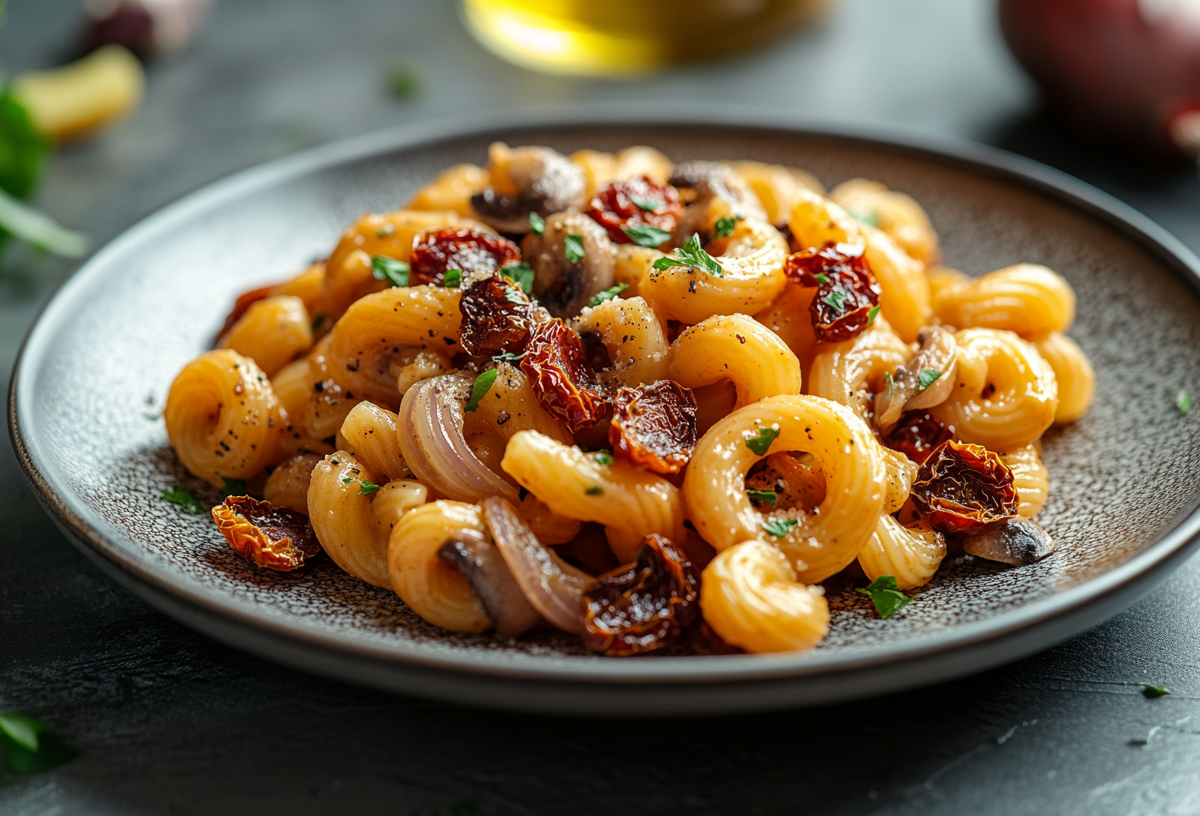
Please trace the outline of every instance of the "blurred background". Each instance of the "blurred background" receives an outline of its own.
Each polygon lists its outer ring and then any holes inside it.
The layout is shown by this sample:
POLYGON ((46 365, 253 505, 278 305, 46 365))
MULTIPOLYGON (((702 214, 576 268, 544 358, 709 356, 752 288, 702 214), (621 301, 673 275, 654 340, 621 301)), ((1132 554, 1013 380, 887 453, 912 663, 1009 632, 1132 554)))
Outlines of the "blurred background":
MULTIPOLYGON (((737 105, 805 123, 985 143, 1032 157, 1093 183, 1149 215, 1194 249, 1200 249, 1200 118, 1200 17, 1195 0, 782 0, 155 0, 9 0, 0 29, 0 65, 8 82, 0 106, 0 227, 11 234, 0 259, 0 374, 6 378, 36 310, 84 256, 163 204, 229 172, 355 134, 454 116, 609 105, 709 108, 737 105)), ((669 726, 666 748, 653 740, 662 724, 618 722, 620 756, 578 734, 605 730, 591 724, 485 713, 365 691, 291 672, 223 647, 172 622, 103 578, 59 535, 26 486, 8 446, 0 446, 0 707, 43 716, 84 752, 47 776, 0 776, 0 813, 321 812, 354 803, 362 812, 445 813, 775 813, 779 803, 804 804, 832 813, 985 813, 1002 800, 1012 813, 1199 813, 1200 802, 1200 708, 1176 708, 1178 723, 1156 726, 1139 694, 1109 691, 1154 676, 1177 688, 1199 688, 1200 565, 1188 564, 1149 598, 1112 622, 1052 651, 963 682, 830 709, 669 726), (1130 740, 1154 727, 1172 747, 1155 752, 1130 740), (824 734, 824 746, 782 735, 824 734)))

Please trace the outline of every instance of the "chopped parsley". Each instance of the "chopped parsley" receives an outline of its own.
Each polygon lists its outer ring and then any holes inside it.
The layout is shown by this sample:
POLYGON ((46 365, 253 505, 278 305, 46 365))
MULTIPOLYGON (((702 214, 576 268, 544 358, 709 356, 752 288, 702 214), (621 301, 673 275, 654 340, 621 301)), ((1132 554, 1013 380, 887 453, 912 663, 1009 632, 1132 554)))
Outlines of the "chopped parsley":
POLYGON ((162 491, 162 498, 166 501, 180 505, 185 513, 192 514, 201 514, 205 512, 204 508, 188 490, 177 485, 172 484, 170 487, 162 491))
POLYGON ((624 233, 636 244, 643 247, 655 248, 670 239, 671 235, 669 231, 650 225, 640 225, 622 228, 624 233))
POLYGON ((420 84, 418 72, 411 66, 403 63, 399 63, 391 67, 388 78, 388 86, 391 93, 395 98, 401 99, 410 98, 417 94, 420 84))
POLYGON ((564 240, 564 250, 567 260, 572 263, 576 263, 582 259, 585 255, 585 250, 583 244, 582 236, 575 233, 567 233, 564 240))
POLYGON ((369 496, 378 492, 381 486, 377 484, 367 481, 363 481, 360 483, 359 494, 369 496))
POLYGON ((930 369, 919 370, 918 377, 918 383, 920 391, 924 391, 940 378, 942 372, 930 369))
POLYGON ((777 494, 772 490, 767 490, 747 489, 745 492, 750 499, 766 503, 772 507, 776 506, 777 500, 777 494))
POLYGON ((878 304, 869 310, 868 315, 868 325, 873 324, 880 311, 881 308, 878 304))
POLYGON ((763 523, 762 527, 765 532, 772 536, 779 537, 785 536, 795 528, 799 522, 795 519, 771 519, 763 523))
POLYGON ((502 352, 490 358, 496 362, 501 362, 515 364, 519 363, 523 359, 524 354, 518 354, 507 352, 502 352))
POLYGON ((373 255, 371 259, 372 274, 374 278, 387 281, 391 287, 407 287, 409 283, 409 274, 410 268, 408 263, 387 256, 373 255))
POLYGON ((715 238, 725 238, 730 236, 736 227, 737 219, 733 217, 724 217, 717 220, 715 224, 715 238))
POLYGON ((817 273, 814 277, 820 286, 827 283, 830 281, 829 277, 821 273, 817 273))
POLYGON ((530 230, 539 237, 543 235, 545 227, 545 221, 543 217, 536 212, 530 212, 528 221, 529 221, 530 230))
POLYGON ((682 247, 675 250, 676 257, 665 257, 655 260, 652 266, 657 270, 663 270, 678 266, 693 268, 718 277, 724 277, 724 272, 718 261, 706 252, 701 245, 697 233, 687 239, 682 247))
POLYGON ((473 383, 469 400, 464 409, 467 412, 473 412, 477 410, 479 403, 491 388, 497 377, 498 372, 494 369, 483 372, 477 376, 473 383))
POLYGON ((242 479, 223 478, 223 490, 222 495, 227 498, 233 496, 247 496, 246 481, 242 479))
POLYGON ((318 314, 313 318, 311 325, 311 332, 317 332, 324 323, 327 317, 324 313, 318 314))
POLYGON ((604 302, 615 299, 624 291, 628 289, 629 285, 622 283, 613 286, 598 293, 589 301, 588 306, 594 308, 604 302))
POLYGON ((18 774, 30 774, 47 770, 67 760, 77 753, 76 749, 63 742, 50 732, 47 724, 20 712, 9 711, 0 713, 0 755, 9 769, 18 774))
POLYGON ((872 227, 878 227, 879 223, 880 215, 878 210, 872 210, 864 212, 851 210, 850 214, 855 220, 872 227))
POLYGON ((446 288, 460 288, 462 280, 462 270, 458 269, 447 269, 445 273, 443 286, 446 288))
POLYGON ((890 575, 881 575, 864 588, 857 588, 856 592, 871 597, 877 612, 881 618, 887 618, 909 603, 913 599, 900 591, 895 577, 890 575))
POLYGON ((1151 699, 1169 695, 1172 693, 1162 686, 1151 684, 1143 684, 1143 695, 1151 699))
POLYGON ((599 464, 607 466, 614 464, 614 457, 608 452, 600 451, 592 458, 599 464))
POLYGON ((517 284, 526 295, 531 294, 535 277, 534 270, 525 262, 510 265, 505 267, 500 270, 501 275, 508 278, 517 284))
POLYGON ((342 480, 343 485, 344 484, 348 484, 354 481, 355 480, 351 477, 347 477, 342 480))
POLYGON ((883 375, 884 383, 887 389, 889 400, 892 399, 894 392, 894 380, 891 373, 886 370, 883 375))
POLYGON ((1180 390, 1176 398, 1175 404, 1177 408, 1182 415, 1187 415, 1191 406, 1191 396, 1189 391, 1185 390, 1180 390))
POLYGON ((838 291, 833 291, 821 300, 838 314, 843 313, 846 296, 844 292, 838 291))
POLYGON ((644 211, 653 212, 662 206, 662 202, 652 199, 640 196, 630 195, 629 197, 631 202, 644 211))
POLYGON ((601 495, 603 492, 603 488, 599 486, 591 486, 586 489, 585 492, 588 495, 601 495))
POLYGON ((743 439, 746 447, 759 456, 764 456, 774 441, 779 435, 779 430, 772 428, 759 428, 756 436, 743 439))

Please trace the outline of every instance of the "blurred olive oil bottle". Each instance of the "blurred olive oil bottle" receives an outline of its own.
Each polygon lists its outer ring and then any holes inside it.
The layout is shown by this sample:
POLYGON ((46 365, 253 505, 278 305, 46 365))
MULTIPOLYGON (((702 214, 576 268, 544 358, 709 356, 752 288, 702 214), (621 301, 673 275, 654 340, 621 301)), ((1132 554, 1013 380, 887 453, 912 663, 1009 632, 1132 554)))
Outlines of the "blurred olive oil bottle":
POLYGON ((502 57, 527 68, 554 73, 615 77, 637 77, 674 64, 722 57, 751 48, 819 15, 833 0, 462 0, 462 13, 467 26, 482 44, 502 57))

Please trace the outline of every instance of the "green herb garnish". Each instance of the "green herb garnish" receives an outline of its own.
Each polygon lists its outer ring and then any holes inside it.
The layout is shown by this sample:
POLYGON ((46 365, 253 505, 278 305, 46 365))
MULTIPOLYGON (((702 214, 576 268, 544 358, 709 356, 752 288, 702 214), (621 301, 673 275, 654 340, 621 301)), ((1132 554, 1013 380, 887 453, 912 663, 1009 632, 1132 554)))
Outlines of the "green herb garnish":
POLYGON ((172 484, 169 488, 162 490, 162 498, 169 502, 177 504, 181 506, 184 512, 191 514, 201 514, 205 512, 205 509, 188 490, 177 485, 172 484))
POLYGON ((869 310, 868 315, 868 325, 873 324, 880 311, 881 308, 878 304, 869 310))
POLYGON ((585 255, 585 251, 581 235, 573 233, 567 233, 564 240, 564 252, 569 262, 576 263, 582 259, 585 255))
POLYGON ((317 332, 324 323, 327 318, 325 314, 317 314, 313 319, 311 325, 311 332, 317 332))
POLYGON ((1182 415, 1187 415, 1191 406, 1191 396, 1189 391, 1185 390, 1180 390, 1177 396, 1175 404, 1177 408, 1182 415))
POLYGON ((360 482, 359 494, 369 496, 375 494, 380 489, 380 485, 367 481, 360 482))
POLYGON ((585 492, 588 495, 599 495, 603 493, 603 488, 599 486, 591 486, 586 489, 585 492))
POLYGON ((822 299, 822 302, 832 308, 836 313, 841 314, 844 308, 844 304, 846 297, 845 293, 840 291, 834 291, 822 299))
POLYGON ((733 217, 725 217, 718 219, 715 223, 715 238, 725 238, 731 235, 736 226, 737 219, 733 217))
POLYGON ((543 217, 536 212, 530 212, 528 220, 529 222, 530 230, 539 237, 543 235, 545 227, 545 221, 543 217))
POLYGON ((877 228, 879 225, 879 212, 875 210, 864 212, 851 210, 850 213, 853 218, 861 223, 877 228))
POLYGON ((772 490, 767 490, 747 489, 745 492, 750 499, 762 502, 775 508, 777 501, 777 494, 772 490))
POLYGON ((419 90, 420 84, 418 72, 409 64, 399 63, 391 67, 388 78, 388 86, 392 95, 399 99, 412 98, 419 90))
POLYGON ((762 524, 764 531, 770 535, 777 537, 781 537, 786 535, 798 525, 798 520, 794 519, 770 519, 762 524))
POLYGON ((242 479, 227 478, 223 477, 223 490, 222 495, 226 498, 233 496, 246 496, 246 481, 242 479))
POLYGON ((680 266, 693 268, 718 277, 724 277, 724 272, 718 261, 706 252, 702 247, 696 233, 687 239, 682 247, 675 250, 676 257, 665 257, 655 260, 652 266, 657 270, 663 270, 673 267, 680 266))
POLYGON ((920 391, 924 391, 940 378, 941 372, 936 370, 928 369, 918 371, 918 383, 920 391))
POLYGON ((529 264, 523 262, 510 265, 505 267, 500 270, 501 275, 508 278, 518 284, 522 291, 527 295, 531 294, 535 276, 534 271, 529 264))
POLYGON ((1169 695, 1172 693, 1162 686, 1151 684, 1143 684, 1143 695, 1151 699, 1169 695))
POLYGON ((877 612, 881 618, 887 618, 906 605, 912 600, 909 596, 900 591, 895 577, 888 575, 882 575, 877 578, 866 587, 855 589, 859 593, 871 597, 877 612))
POLYGON ((593 457, 596 462, 602 465, 608 466, 614 464, 614 458, 610 453, 601 451, 593 457))
POLYGON ((643 247, 655 248, 670 239, 671 235, 669 231, 650 225, 640 225, 636 226, 623 228, 623 232, 636 244, 643 247))
POLYGON ((348 484, 354 481, 353 477, 348 477, 341 480, 343 484, 348 484))
POLYGON ((65 761, 78 753, 76 749, 60 740, 50 732, 47 724, 20 712, 9 711, 0 713, 0 755, 9 769, 18 774, 30 774, 47 770, 65 761))
POLYGON ((615 285, 596 294, 588 303, 588 307, 594 308, 602 303, 616 298, 630 286, 623 283, 615 285))
POLYGON ((488 392, 497 378, 498 372, 494 369, 480 373, 474 381, 469 400, 464 409, 467 412, 474 412, 478 407, 479 403, 488 392))
POLYGON ((662 206, 662 202, 649 198, 632 195, 629 196, 631 202, 644 211, 653 212, 662 206))
POLYGON ((759 456, 764 456, 774 441, 779 435, 779 430, 772 428, 763 427, 759 429, 756 436, 747 438, 744 440, 746 447, 759 456))
POLYGON ((886 370, 883 375, 883 379, 888 393, 888 399, 891 400, 894 394, 894 380, 891 373, 886 370))
POLYGON ((460 288, 462 280, 462 270, 458 269, 447 269, 444 276, 443 286, 446 288, 460 288))
POLYGON ((410 268, 408 263, 387 256, 373 255, 371 259, 372 274, 374 278, 387 281, 391 287, 409 287, 409 276, 410 268))
POLYGON ((830 280, 829 277, 821 273, 816 273, 814 277, 818 284, 821 285, 829 283, 830 280))
POLYGON ((502 352, 490 358, 496 362, 500 362, 512 364, 517 364, 523 359, 524 354, 518 354, 507 352, 502 352))

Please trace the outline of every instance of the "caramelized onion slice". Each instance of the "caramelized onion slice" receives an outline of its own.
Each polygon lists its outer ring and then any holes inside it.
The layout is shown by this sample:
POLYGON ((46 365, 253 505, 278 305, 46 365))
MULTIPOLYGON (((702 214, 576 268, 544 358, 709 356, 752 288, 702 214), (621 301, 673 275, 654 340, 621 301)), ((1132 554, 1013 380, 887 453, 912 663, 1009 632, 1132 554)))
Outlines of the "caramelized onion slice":
POLYGON ((447 541, 438 551, 438 556, 456 565, 471 585, 482 605, 497 635, 506 638, 516 638, 537 624, 541 617, 526 599, 496 547, 480 538, 462 536, 447 541))
POLYGON ((481 501, 485 522, 501 555, 529 603, 550 623, 566 632, 577 634, 582 632, 583 592, 593 579, 586 573, 568 564, 539 542, 520 517, 511 503, 503 498, 491 497, 481 501))
POLYGON ((1053 539, 1037 523, 1021 518, 1012 518, 982 533, 964 538, 963 545, 965 552, 978 557, 1015 566, 1030 564, 1048 557, 1055 549, 1053 539))

